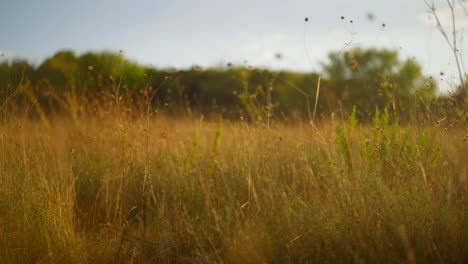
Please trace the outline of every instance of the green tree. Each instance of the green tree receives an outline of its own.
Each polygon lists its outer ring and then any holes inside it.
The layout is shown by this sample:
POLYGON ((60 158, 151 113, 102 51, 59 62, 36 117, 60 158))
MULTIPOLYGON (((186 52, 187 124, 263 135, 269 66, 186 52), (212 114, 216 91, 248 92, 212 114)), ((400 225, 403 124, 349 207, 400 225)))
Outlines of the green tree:
POLYGON ((344 108, 350 110, 355 104, 361 114, 370 115, 377 108, 388 108, 394 112, 401 114, 409 109, 415 101, 419 100, 425 103, 435 95, 436 87, 436 83, 431 79, 423 76, 421 68, 415 61, 411 59, 401 60, 398 55, 398 51, 372 48, 368 49, 355 48, 345 52, 334 52, 329 55, 329 62, 323 65, 324 76, 326 80, 323 90, 325 94, 334 98, 336 102, 341 102, 344 108))
POLYGON ((9 104, 14 101, 18 105, 26 100, 19 100, 18 98, 21 92, 19 88, 20 84, 25 85, 29 85, 30 79, 34 72, 34 67, 26 61, 17 59, 10 62, 5 61, 0 64, 0 112, 9 104))
POLYGON ((75 75, 78 68, 78 62, 76 57, 73 51, 64 50, 66 51, 60 51, 50 58, 46 59, 38 68, 36 72, 36 81, 41 81, 46 83, 45 85, 49 87, 53 87, 57 91, 63 92, 64 91, 75 85, 76 76, 75 75))

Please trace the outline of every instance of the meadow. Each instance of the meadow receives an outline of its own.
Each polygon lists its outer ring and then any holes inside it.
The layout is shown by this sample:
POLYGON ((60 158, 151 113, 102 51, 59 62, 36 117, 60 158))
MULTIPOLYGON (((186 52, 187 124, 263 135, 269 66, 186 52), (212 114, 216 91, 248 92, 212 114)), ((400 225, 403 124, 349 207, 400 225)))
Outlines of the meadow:
POLYGON ((329 263, 467 263, 468 211, 467 180, 468 135, 462 121, 449 118, 411 124, 400 122, 387 111, 377 111, 372 120, 361 121, 352 113, 346 116, 335 114, 318 119, 314 122, 265 123, 209 118, 194 114, 190 117, 177 117, 156 113, 128 111, 117 100, 108 108, 97 109, 80 115, 50 114, 47 119, 33 118, 21 112, 14 114, 3 111, 0 128, 0 263, 329 263))

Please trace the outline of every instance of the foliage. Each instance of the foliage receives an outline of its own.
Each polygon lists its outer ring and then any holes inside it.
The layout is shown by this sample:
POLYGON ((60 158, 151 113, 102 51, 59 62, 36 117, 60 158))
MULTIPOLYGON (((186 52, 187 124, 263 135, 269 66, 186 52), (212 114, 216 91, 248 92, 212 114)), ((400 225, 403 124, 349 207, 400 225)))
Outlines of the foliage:
MULTIPOLYGON (((46 111, 68 111, 76 118, 83 110, 79 105, 99 105, 102 100, 118 91, 123 100, 137 102, 145 96, 145 91, 157 91, 151 103, 156 107, 169 113, 186 113, 201 112, 206 114, 215 113, 226 118, 236 118, 242 116, 252 121, 268 122, 286 117, 297 119, 310 118, 311 106, 315 101, 318 73, 275 72, 261 69, 238 67, 231 65, 227 68, 202 69, 198 66, 188 70, 164 70, 141 66, 124 58, 122 53, 103 52, 99 53, 90 52, 77 56, 73 51, 61 51, 46 60, 36 68, 23 61, 4 62, 0 68, 0 89, 5 99, 22 79, 30 81, 30 97, 38 101, 40 107, 46 111)), ((357 115, 363 118, 377 107, 392 109, 392 114, 398 109, 400 118, 410 118, 404 114, 415 108, 427 109, 435 94, 436 86, 434 81, 422 75, 420 66, 413 60, 400 61, 397 51, 356 48, 342 53, 330 53, 328 63, 324 64, 323 84, 324 88, 319 93, 318 108, 319 115, 326 115, 339 108, 338 102, 345 112, 350 112, 353 106, 358 106, 357 115)))
MULTIPOLYGON (((341 102, 346 109, 351 109, 354 105, 358 105, 361 115, 372 113, 376 107, 381 109, 388 108, 399 112, 400 117, 407 111, 416 93, 426 100, 432 99, 436 90, 436 86, 433 80, 422 75, 421 67, 412 59, 408 59, 404 61, 400 60, 396 51, 387 50, 371 49, 364 50, 359 48, 355 48, 344 52, 334 52, 329 55, 329 62, 324 65, 324 75, 327 80, 326 85, 327 89, 331 92, 335 102, 341 102)), ((332 109, 338 106, 333 104, 332 109)))

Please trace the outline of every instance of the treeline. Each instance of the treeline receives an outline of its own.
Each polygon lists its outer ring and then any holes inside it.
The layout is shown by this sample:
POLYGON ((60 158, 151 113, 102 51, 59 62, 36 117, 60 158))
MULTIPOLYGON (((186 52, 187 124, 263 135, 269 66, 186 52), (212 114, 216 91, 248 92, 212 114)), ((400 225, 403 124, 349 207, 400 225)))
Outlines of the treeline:
POLYGON ((225 118, 236 118, 240 116, 250 120, 257 120, 288 117, 310 118, 312 111, 319 115, 327 115, 333 112, 350 112, 356 105, 359 118, 370 118, 377 109, 386 109, 404 119, 411 118, 411 113, 430 111, 437 100, 436 94, 437 88, 436 83, 431 77, 423 75, 420 66, 413 59, 402 60, 396 51, 381 49, 365 49, 356 48, 345 52, 334 52, 329 55, 329 61, 323 64, 321 73, 300 73, 281 71, 272 71, 228 64, 224 67, 204 69, 195 66, 188 70, 164 69, 143 66, 128 60, 120 53, 105 52, 97 53, 89 52, 78 56, 73 51, 62 51, 47 59, 40 65, 36 67, 23 60, 6 61, 0 64, 0 104, 1 108, 31 106, 32 111, 59 112, 66 110, 75 115, 91 109, 103 107, 117 99, 125 103, 129 108, 158 110, 173 114, 189 114, 195 112, 221 115, 225 118), (321 80, 319 94, 317 91, 319 76, 321 80))

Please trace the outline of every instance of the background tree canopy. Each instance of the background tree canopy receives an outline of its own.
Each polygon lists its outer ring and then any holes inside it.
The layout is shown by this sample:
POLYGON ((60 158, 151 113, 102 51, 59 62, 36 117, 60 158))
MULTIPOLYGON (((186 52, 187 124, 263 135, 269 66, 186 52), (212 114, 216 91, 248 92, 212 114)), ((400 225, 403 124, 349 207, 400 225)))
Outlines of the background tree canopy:
POLYGON ((359 110, 363 112, 370 113, 377 107, 381 109, 387 107, 395 111, 399 110, 404 112, 410 105, 410 101, 416 93, 425 101, 432 99, 435 95, 437 89, 436 84, 432 78, 423 76, 421 67, 417 62, 411 59, 400 60, 397 51, 381 49, 369 49, 365 50, 358 48, 340 53, 334 52, 329 55, 329 62, 323 65, 324 76, 327 81, 326 84, 331 100, 328 102, 341 102, 348 107, 355 105, 359 106, 359 110))
MULTIPOLYGON (((54 101, 89 100, 112 95, 118 85, 121 94, 130 102, 157 90, 156 95, 151 103, 173 113, 184 111, 218 112, 227 117, 236 117, 242 112, 252 119, 258 119, 269 115, 300 116, 305 117, 315 101, 315 94, 319 73, 274 72, 266 70, 232 66, 218 68, 202 69, 198 67, 181 71, 158 69, 139 65, 124 58, 122 53, 105 52, 97 53, 90 52, 77 56, 73 51, 60 51, 37 67, 20 60, 0 64, 1 103, 5 100, 20 83, 29 85, 31 90, 45 110, 58 110, 63 105, 54 101)), ((404 112, 408 109, 416 107, 414 102, 420 102, 424 105, 434 98, 437 87, 435 82, 430 77, 423 76, 420 65, 412 59, 400 60, 397 51, 381 49, 367 49, 356 48, 341 52, 334 52, 328 55, 328 61, 322 64, 323 70, 318 110, 318 114, 326 114, 340 108, 345 111, 349 111, 356 105, 360 115, 364 117, 372 114, 376 108, 404 112)))

